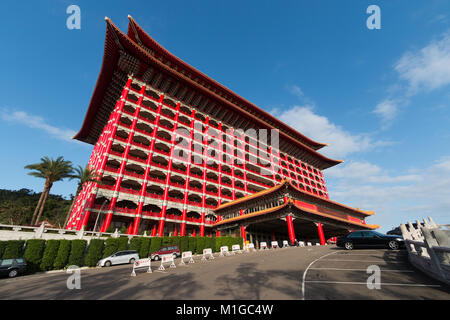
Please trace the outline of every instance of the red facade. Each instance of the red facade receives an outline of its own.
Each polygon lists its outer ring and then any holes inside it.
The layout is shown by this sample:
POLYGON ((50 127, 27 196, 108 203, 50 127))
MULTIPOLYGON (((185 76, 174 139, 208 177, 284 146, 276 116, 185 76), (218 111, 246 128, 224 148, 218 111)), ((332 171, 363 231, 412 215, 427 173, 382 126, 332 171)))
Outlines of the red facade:
POLYGON ((212 235, 215 222, 221 219, 213 210, 220 205, 272 187, 288 178, 298 189, 325 199, 329 197, 322 171, 341 162, 324 157, 316 151, 325 145, 307 138, 172 55, 151 38, 130 18, 128 34, 124 34, 108 20, 103 66, 81 130, 74 138, 95 145, 88 165, 101 175, 101 183, 86 184, 77 199, 67 227, 72 230, 95 229, 104 232, 111 226, 115 228, 127 227, 127 234, 147 233, 153 235, 212 235), (278 138, 276 145, 271 138, 278 138))

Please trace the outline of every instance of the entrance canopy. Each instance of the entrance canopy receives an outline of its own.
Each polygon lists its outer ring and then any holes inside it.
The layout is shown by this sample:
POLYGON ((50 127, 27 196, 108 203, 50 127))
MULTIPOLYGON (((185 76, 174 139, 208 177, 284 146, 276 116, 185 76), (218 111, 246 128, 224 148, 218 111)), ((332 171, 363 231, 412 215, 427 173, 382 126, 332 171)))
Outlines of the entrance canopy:
POLYGON ((286 222, 292 221, 294 235, 298 234, 304 237, 318 236, 316 227, 320 224, 323 231, 329 237, 339 236, 347 233, 351 230, 358 229, 372 230, 380 227, 376 225, 366 224, 365 218, 375 213, 352 208, 327 199, 321 198, 305 192, 293 185, 290 180, 285 180, 280 184, 271 188, 222 205, 214 210, 216 214, 222 216, 222 220, 216 223, 215 227, 221 230, 232 229, 242 225, 249 230, 255 230, 259 232, 274 231, 286 230, 286 222))

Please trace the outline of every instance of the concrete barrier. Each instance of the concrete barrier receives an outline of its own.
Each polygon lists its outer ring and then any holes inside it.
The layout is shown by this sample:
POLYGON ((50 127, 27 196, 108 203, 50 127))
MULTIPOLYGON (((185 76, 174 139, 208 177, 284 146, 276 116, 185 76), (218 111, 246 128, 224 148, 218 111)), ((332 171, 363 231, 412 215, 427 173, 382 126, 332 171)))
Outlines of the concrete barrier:
POLYGON ((238 244, 236 245, 232 245, 232 253, 238 253, 238 254, 242 253, 242 252, 239 245, 238 244))
POLYGON ((185 265, 184 259, 189 259, 188 262, 190 264, 195 263, 194 259, 193 258, 192 252, 190 251, 185 251, 187 252, 183 252, 181 257, 181 261, 179 265, 185 265))
POLYGON ((174 262, 174 256, 171 254, 161 255, 161 264, 158 270, 163 271, 165 270, 164 264, 166 263, 170 263, 170 268, 176 268, 176 266, 174 262))
POLYGON ((245 251, 243 252, 249 252, 254 251, 252 252, 256 251, 256 250, 253 243, 249 243, 245 248, 245 251))
POLYGON ((230 254, 228 246, 223 246, 221 247, 220 248, 220 252, 219 256, 221 257, 225 256, 229 256, 230 254))
POLYGON ((139 268, 149 267, 148 268, 147 273, 152 273, 151 266, 151 259, 149 258, 145 258, 147 259, 143 259, 137 260, 134 262, 132 271, 131 276, 136 276, 135 270, 139 268))
POLYGON ((208 260, 208 255, 209 257, 209 259, 212 260, 214 259, 213 252, 212 254, 212 249, 210 248, 208 248, 203 250, 203 255, 201 260, 204 261, 208 260))

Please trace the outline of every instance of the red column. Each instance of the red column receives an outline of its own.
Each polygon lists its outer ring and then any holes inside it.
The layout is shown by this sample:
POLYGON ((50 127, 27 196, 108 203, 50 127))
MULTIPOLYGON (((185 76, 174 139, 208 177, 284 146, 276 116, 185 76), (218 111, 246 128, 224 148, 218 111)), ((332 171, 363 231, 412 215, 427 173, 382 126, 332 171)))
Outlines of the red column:
POLYGON ((173 236, 178 236, 178 230, 176 224, 174 227, 173 236))
POLYGON ((272 229, 272 241, 276 241, 276 238, 275 233, 272 229))
POLYGON ((188 154, 188 162, 186 172, 185 191, 183 203, 184 208, 183 209, 182 216, 182 220, 180 232, 180 236, 185 236, 186 229, 187 209, 188 198, 189 192, 188 193, 190 178, 190 174, 192 158, 192 144, 193 146, 195 119, 195 110, 192 110, 191 117, 192 117, 190 127, 190 138, 188 154))
POLYGON ((193 230, 192 237, 196 237, 196 229, 194 226, 193 230))
POLYGON ((205 224, 206 196, 206 185, 207 171, 208 149, 208 137, 209 121, 209 117, 207 116, 205 120, 205 128, 203 138, 204 151, 203 152, 203 175, 202 196, 202 204, 201 202, 202 209, 201 218, 200 233, 200 237, 204 237, 205 235, 204 230, 205 232, 205 224))
MULTIPOLYGON (((216 230, 216 237, 220 237, 221 235, 221 234, 220 230, 216 230)), ((222 216, 219 215, 217 218, 217 222, 223 221, 222 220, 222 216)))
MULTIPOLYGON (((114 193, 109 205, 108 210, 105 221, 101 228, 100 232, 105 232, 109 226, 111 222, 114 208, 117 201, 117 193, 120 188, 120 184, 122 179, 123 173, 126 163, 127 152, 129 151, 129 144, 125 150, 123 155, 124 159, 121 165, 119 174, 114 188, 114 193)), ((125 104, 125 100, 130 88, 132 81, 130 77, 127 82, 126 86, 118 103, 118 111, 122 111, 125 104)), ((112 139, 108 141, 108 151, 113 143, 113 138, 117 129, 117 126, 114 126, 111 136, 112 139)), ((102 162, 101 166, 103 169, 106 164, 107 157, 105 157, 102 162)), ((120 113, 116 111, 116 117, 115 121, 117 122, 120 118, 120 113)), ((129 136, 132 137, 132 132, 130 132, 129 136)), ((126 141, 129 142, 130 138, 126 141)))
MULTIPOLYGON (((245 242, 246 238, 246 235, 245 226, 243 225, 240 226, 241 232, 241 236, 244 240, 245 242)), ((241 208, 240 213, 241 216, 244 215, 243 208, 242 210, 241 208)))
POLYGON ((295 233, 293 223, 293 219, 291 215, 288 215, 286 218, 287 224, 288 226, 289 238, 292 246, 294 244, 295 238, 295 233))
POLYGON ((323 227, 321 223, 319 222, 318 224, 317 222, 317 226, 319 235, 320 243, 321 245, 325 245, 326 241, 325 240, 324 232, 323 231, 323 227))
POLYGON ((157 236, 156 235, 157 229, 157 224, 155 224, 157 223, 153 224, 151 235, 153 237, 157 236))
POLYGON ((165 183, 166 187, 164 191, 163 202, 159 224, 158 230, 158 234, 160 237, 163 236, 165 219, 165 216, 167 208, 167 201, 169 189, 170 179, 172 169, 173 157, 174 150, 176 141, 176 132, 178 121, 180 105, 180 103, 178 103, 175 118, 174 127, 173 125, 171 144, 170 155, 167 173, 166 179, 165 183))
POLYGON ((127 234, 130 235, 132 233, 133 229, 133 224, 134 223, 130 222, 127 229, 127 234))

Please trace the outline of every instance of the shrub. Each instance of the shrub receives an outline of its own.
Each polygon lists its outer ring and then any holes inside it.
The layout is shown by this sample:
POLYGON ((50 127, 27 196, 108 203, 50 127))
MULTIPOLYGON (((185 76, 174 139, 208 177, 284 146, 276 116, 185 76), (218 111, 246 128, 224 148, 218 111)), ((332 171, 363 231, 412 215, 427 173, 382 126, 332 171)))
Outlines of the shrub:
POLYGON ((87 243, 87 241, 86 240, 82 240, 76 239, 78 240, 72 240, 71 252, 70 253, 68 265, 70 266, 72 265, 80 267, 83 265, 83 258, 87 243))
POLYGON ((198 254, 203 254, 203 249, 205 249, 205 239, 206 241, 205 237, 197 237, 196 252, 198 254))
POLYGON ((7 245, 7 241, 0 241, 0 258, 2 257, 5 249, 7 245))
POLYGON ((211 237, 205 237, 205 248, 211 248, 212 250, 212 252, 216 252, 215 238, 211 237))
POLYGON ((119 231, 121 234, 127 234, 127 228, 128 227, 122 226, 119 231))
POLYGON ((159 250, 162 246, 163 241, 162 243, 163 238, 159 237, 153 237, 151 241, 150 249, 149 250, 149 254, 153 253, 159 250))
POLYGON ((108 238, 106 241, 105 250, 104 248, 103 258, 105 258, 119 251, 118 249, 119 245, 119 238, 108 238))
POLYGON ((40 265, 40 270, 45 271, 52 270, 58 251, 58 249, 60 245, 60 241, 58 240, 48 240, 46 246, 44 250, 42 261, 40 265))
POLYGON ((54 268, 57 269, 63 269, 67 264, 68 259, 69 257, 71 246, 71 241, 69 240, 62 240, 61 239, 56 258, 54 262, 54 268))
POLYGON ((136 237, 135 237, 130 240, 130 244, 129 249, 132 250, 137 250, 135 251, 140 252, 142 238, 136 237))
POLYGON ((128 246, 128 241, 129 241, 128 237, 119 237, 121 238, 117 238, 119 239, 119 243, 117 251, 122 251, 127 250, 128 246))
POLYGON ((109 226, 106 230, 106 233, 114 233, 114 231, 115 231, 113 226, 109 226))
POLYGON ((140 258, 146 258, 148 257, 151 243, 151 238, 141 238, 141 243, 139 253, 140 258))
POLYGON ((8 240, 3 254, 3 259, 19 258, 22 257, 23 248, 25 243, 25 241, 21 240, 10 240, 9 242, 8 240))
POLYGON ((185 236, 181 237, 180 238, 180 242, 179 249, 180 247, 180 252, 184 252, 189 251, 189 238, 185 236))
POLYGON ((216 237, 215 240, 215 252, 220 252, 220 247, 223 246, 223 237, 216 237))
POLYGON ((45 245, 45 240, 39 239, 31 239, 26 242, 26 248, 24 254, 24 258, 26 259, 27 263, 27 273, 34 273, 40 270, 40 265, 42 261, 43 254, 45 245))
POLYGON ((193 237, 189 237, 188 240, 188 245, 189 251, 190 251, 194 254, 196 251, 197 238, 193 237))
POLYGON ((102 256, 104 245, 104 240, 98 239, 92 239, 89 244, 88 251, 85 260, 85 264, 90 267, 95 267, 100 259, 102 258, 102 256))

